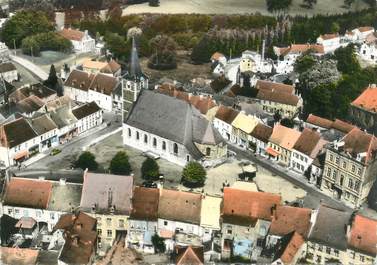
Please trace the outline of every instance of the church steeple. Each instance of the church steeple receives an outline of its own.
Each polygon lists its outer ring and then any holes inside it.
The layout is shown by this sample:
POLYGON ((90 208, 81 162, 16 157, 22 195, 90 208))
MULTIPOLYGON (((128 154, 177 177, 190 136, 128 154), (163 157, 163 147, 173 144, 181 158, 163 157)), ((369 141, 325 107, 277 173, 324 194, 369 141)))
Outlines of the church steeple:
POLYGON ((132 106, 137 99, 140 91, 144 89, 148 89, 148 77, 142 72, 139 59, 135 38, 132 38, 132 45, 131 56, 129 64, 129 68, 127 74, 123 77, 122 82, 122 96, 123 108, 122 112, 123 116, 123 121, 127 117, 130 110, 131 110, 132 106))
POLYGON ((135 38, 133 36, 132 41, 131 60, 130 60, 128 72, 128 77, 131 79, 135 80, 139 80, 139 78, 145 75, 142 73, 137 49, 136 44, 135 38))

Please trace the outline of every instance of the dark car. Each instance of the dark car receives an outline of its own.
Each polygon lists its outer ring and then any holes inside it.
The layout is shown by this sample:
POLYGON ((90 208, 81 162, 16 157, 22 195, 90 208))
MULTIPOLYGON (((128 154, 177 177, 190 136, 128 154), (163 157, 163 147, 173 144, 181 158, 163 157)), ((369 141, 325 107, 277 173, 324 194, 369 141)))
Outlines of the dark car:
POLYGON ((142 184, 143 187, 150 188, 157 188, 157 184, 153 182, 148 181, 144 181, 142 184))

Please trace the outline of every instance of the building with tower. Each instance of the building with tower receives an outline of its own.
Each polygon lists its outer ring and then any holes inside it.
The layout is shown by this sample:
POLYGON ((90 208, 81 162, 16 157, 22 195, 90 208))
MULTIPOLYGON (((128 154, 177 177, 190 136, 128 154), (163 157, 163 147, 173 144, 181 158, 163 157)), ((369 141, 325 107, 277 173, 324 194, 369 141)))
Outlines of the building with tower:
POLYGON ((127 116, 134 102, 136 101, 139 94, 142 89, 148 89, 148 77, 142 72, 139 60, 135 39, 133 39, 132 49, 131 54, 131 60, 129 66, 128 73, 123 77, 122 82, 122 86, 123 108, 122 112, 124 121, 127 116))

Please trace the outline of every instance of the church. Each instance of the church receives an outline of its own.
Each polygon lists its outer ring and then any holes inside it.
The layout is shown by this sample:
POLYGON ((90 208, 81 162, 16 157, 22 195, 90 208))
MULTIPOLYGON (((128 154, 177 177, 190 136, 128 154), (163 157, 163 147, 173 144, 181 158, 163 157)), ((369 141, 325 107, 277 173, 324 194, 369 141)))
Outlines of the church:
POLYGON ((217 132, 209 121, 193 106, 188 102, 163 94, 148 89, 148 77, 142 73, 140 66, 135 42, 133 42, 131 60, 128 73, 125 77, 123 89, 123 143, 136 149, 156 155, 169 161, 183 166, 190 161, 197 161, 208 166, 219 163, 225 159, 227 154, 227 147, 221 135, 217 132))

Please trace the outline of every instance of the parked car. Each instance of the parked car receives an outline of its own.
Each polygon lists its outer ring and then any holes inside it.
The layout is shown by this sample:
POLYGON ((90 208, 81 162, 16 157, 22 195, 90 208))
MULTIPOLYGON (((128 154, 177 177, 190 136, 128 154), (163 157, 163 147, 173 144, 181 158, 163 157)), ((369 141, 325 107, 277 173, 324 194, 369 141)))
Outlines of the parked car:
POLYGON ((50 155, 53 156, 58 154, 62 151, 60 149, 56 148, 55 148, 51 150, 50 155))
POLYGON ((150 188, 157 188, 157 184, 151 181, 144 181, 142 184, 143 187, 150 188))

